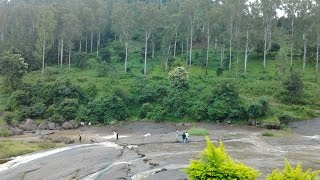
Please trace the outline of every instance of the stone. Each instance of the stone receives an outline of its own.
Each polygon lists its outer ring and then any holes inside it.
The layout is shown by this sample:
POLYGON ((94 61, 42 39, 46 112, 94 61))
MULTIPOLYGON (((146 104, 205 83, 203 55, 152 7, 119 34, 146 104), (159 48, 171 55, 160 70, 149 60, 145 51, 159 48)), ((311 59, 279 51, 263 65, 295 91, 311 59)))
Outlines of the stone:
POLYGON ((73 144, 74 142, 74 140, 70 138, 66 137, 56 137, 58 138, 54 138, 53 141, 54 142, 58 143, 73 144))
POLYGON ((43 122, 38 125, 38 130, 47 130, 48 128, 48 122, 43 122))
POLYGON ((8 128, 10 134, 13 135, 23 135, 23 130, 17 127, 12 127, 14 126, 8 128))
POLYGON ((19 126, 22 130, 27 131, 35 131, 37 130, 37 126, 32 119, 26 119, 26 122, 22 125, 19 126))
POLYGON ((56 127, 55 123, 49 122, 47 125, 48 130, 55 130, 56 128, 56 127))

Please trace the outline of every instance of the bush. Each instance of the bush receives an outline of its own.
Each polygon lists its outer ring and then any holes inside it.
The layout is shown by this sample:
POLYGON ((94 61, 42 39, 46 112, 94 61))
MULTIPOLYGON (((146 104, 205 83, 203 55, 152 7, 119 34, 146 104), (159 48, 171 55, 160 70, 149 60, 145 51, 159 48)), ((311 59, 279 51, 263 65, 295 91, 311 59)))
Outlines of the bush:
POLYGON ((5 128, 1 128, 0 131, 0 137, 6 137, 10 136, 10 134, 9 130, 5 128))
POLYGON ((200 158, 197 160, 192 160, 187 168, 182 170, 188 174, 189 179, 226 179, 249 180, 254 180, 259 175, 258 171, 252 168, 248 167, 241 163, 235 162, 232 159, 227 153, 223 144, 221 140, 218 147, 214 146, 209 137, 206 137, 206 147, 204 151, 200 154, 200 158))
POLYGON ((289 112, 285 111, 286 112, 282 112, 280 113, 282 114, 278 115, 278 119, 281 125, 287 125, 291 122, 298 119, 296 117, 293 113, 289 112))
POLYGON ((74 120, 79 107, 79 101, 76 99, 71 99, 65 98, 59 105, 59 107, 57 109, 57 114, 60 114, 62 118, 64 118, 66 120, 74 120))
POLYGON ((139 114, 140 119, 141 117, 142 119, 148 117, 146 118, 150 118, 146 115, 148 115, 148 113, 152 112, 153 108, 153 105, 150 103, 145 103, 141 106, 139 114))
POLYGON ((247 110, 247 115, 248 113, 249 118, 257 118, 266 116, 266 115, 268 111, 270 106, 267 98, 263 97, 261 98, 256 102, 252 102, 254 103, 250 104, 247 110))
POLYGON ((13 120, 14 116, 13 113, 9 112, 6 112, 3 117, 3 119, 8 125, 12 125, 13 120))
POLYGON ((218 69, 217 67, 216 74, 217 76, 221 76, 223 74, 223 70, 225 69, 219 67, 218 69))
POLYGON ((178 67, 170 71, 168 75, 169 75, 169 79, 172 85, 177 88, 187 88, 188 86, 188 73, 184 67, 178 67))
POLYGON ((301 98, 303 94, 303 89, 304 85, 302 79, 300 75, 296 73, 291 73, 283 82, 282 84, 283 90, 281 94, 282 98, 283 101, 286 102, 295 103, 299 103, 301 102, 301 98))
POLYGON ((192 128, 188 130, 188 132, 190 135, 199 136, 204 136, 209 135, 208 131, 206 129, 193 127, 192 128))
POLYGON ((267 132, 263 132, 262 135, 263 136, 271 137, 275 135, 271 132, 265 131, 267 132))
POLYGON ((281 172, 277 169, 275 169, 272 173, 267 176, 267 180, 289 180, 293 179, 298 180, 317 180, 319 175, 320 171, 313 171, 313 173, 311 169, 309 169, 304 172, 303 173, 302 166, 300 163, 295 167, 297 168, 292 167, 288 161, 286 159, 284 168, 281 172))

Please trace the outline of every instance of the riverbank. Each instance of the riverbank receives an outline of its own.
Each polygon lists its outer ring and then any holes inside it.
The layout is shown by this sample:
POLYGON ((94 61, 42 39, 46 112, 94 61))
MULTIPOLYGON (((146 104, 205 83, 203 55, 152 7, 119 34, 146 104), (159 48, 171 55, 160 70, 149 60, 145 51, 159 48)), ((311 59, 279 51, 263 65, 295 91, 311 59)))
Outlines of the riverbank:
MULTIPOLYGON (((17 162, 21 165, 13 167, 9 166, 7 170, 0 171, 0 176, 6 179, 16 179, 23 175, 25 179, 39 179, 43 178, 50 179, 115 179, 119 178, 132 179, 150 179, 155 180, 170 177, 170 179, 184 179, 188 177, 180 169, 186 167, 191 159, 196 158, 203 149, 205 145, 203 136, 190 136, 190 144, 184 144, 180 142, 176 142, 175 135, 175 130, 178 129, 181 133, 191 128, 191 126, 182 126, 182 124, 163 123, 145 122, 133 122, 119 126, 97 127, 82 127, 76 130, 60 131, 50 135, 51 137, 62 135, 77 139, 80 134, 84 140, 80 143, 76 141, 77 145, 72 145, 65 149, 45 156, 41 155, 27 162, 17 162), (114 129, 119 131, 120 139, 116 140, 113 136, 114 129), (47 177, 49 170, 51 175, 47 177), (90 143, 91 139, 95 143, 90 143)), ((284 159, 288 159, 290 163, 294 165, 301 161, 303 168, 311 168, 315 169, 319 168, 320 157, 317 155, 320 149, 319 139, 288 131, 267 131, 274 136, 263 136, 266 130, 250 126, 243 126, 200 123, 195 126, 207 129, 210 137, 215 145, 221 139, 226 147, 227 151, 236 161, 240 161, 259 170, 263 174, 259 177, 262 179, 275 168, 283 168, 284 159)))

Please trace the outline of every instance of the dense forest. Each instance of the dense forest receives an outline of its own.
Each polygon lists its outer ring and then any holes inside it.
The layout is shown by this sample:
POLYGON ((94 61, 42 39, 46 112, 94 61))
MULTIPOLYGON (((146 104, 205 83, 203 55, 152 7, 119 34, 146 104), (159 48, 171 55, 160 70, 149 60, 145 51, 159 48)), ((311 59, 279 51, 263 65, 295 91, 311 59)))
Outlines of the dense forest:
POLYGON ((149 0, 10 0, 1 0, 0 5, 0 94, 2 119, 8 123, 17 122, 26 118, 45 119, 56 122, 63 122, 67 120, 90 121, 97 123, 107 123, 114 120, 134 119, 169 120, 186 120, 233 121, 261 123, 285 124, 292 120, 304 119, 320 115, 320 97, 318 77, 320 34, 320 2, 311 0, 149 0))

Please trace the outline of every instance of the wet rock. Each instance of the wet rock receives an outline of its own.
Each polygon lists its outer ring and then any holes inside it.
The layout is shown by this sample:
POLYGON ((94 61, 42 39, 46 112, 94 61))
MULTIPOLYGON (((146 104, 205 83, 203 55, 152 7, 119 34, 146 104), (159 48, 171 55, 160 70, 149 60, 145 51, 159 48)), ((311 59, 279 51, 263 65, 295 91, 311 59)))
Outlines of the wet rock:
POLYGON ((42 123, 38 125, 38 130, 44 130, 48 129, 48 123, 46 122, 42 122, 42 123))
POLYGON ((23 135, 23 130, 17 127, 10 127, 8 128, 10 135, 23 135))
POLYGON ((263 124, 262 127, 268 129, 280 129, 281 128, 280 124, 263 124))
POLYGON ((154 173, 158 173, 163 172, 168 170, 165 168, 163 168, 159 170, 154 173))
POLYGON ((48 130, 55 130, 56 128, 56 127, 55 123, 49 122, 47 125, 48 130))
POLYGON ((37 130, 37 126, 32 119, 26 119, 26 122, 22 125, 21 125, 18 127, 25 131, 33 131, 37 130))
POLYGON ((159 164, 157 163, 149 162, 149 165, 154 166, 159 166, 159 164))

